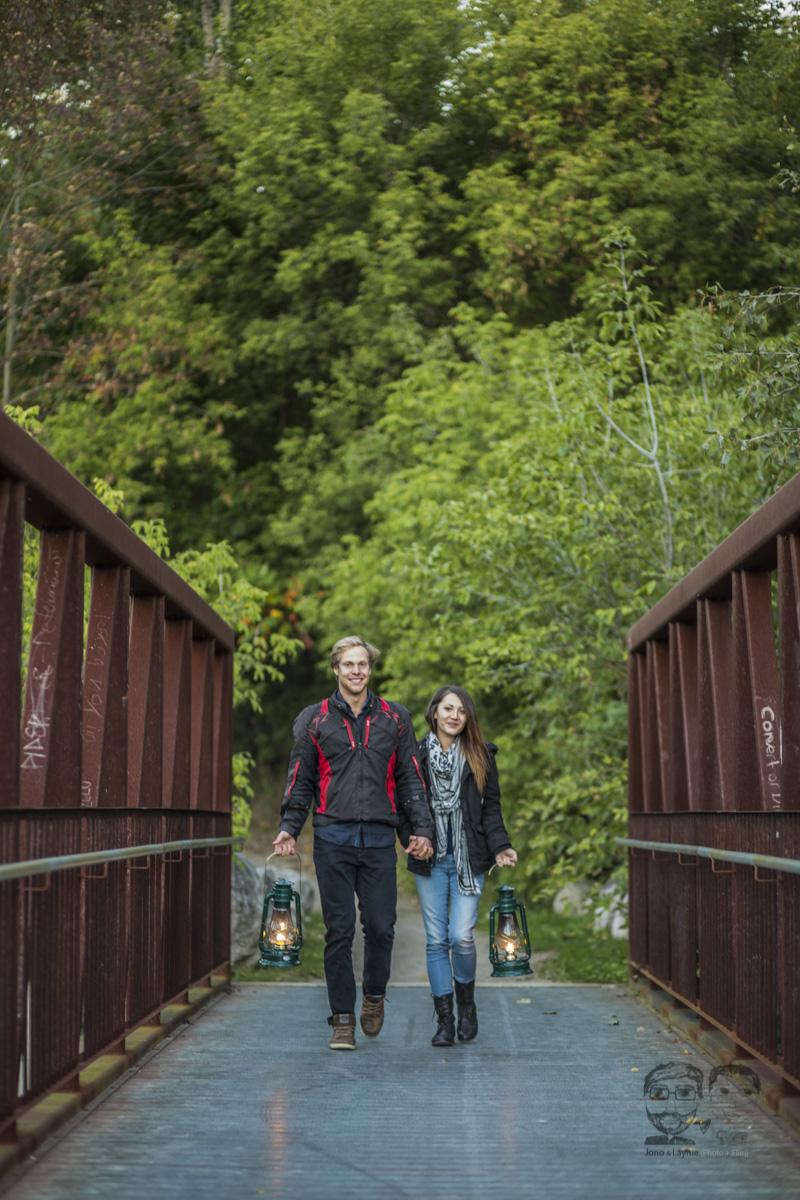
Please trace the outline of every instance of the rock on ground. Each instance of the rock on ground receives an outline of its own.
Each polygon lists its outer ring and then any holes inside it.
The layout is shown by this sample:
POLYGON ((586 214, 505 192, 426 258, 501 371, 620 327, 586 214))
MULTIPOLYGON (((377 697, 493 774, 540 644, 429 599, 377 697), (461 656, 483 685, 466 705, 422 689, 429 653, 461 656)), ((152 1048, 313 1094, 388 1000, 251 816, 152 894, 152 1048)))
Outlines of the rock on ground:
POLYGON ((236 851, 233 856, 231 876, 231 966, 236 967, 254 966, 259 957, 258 941, 264 892, 261 873, 249 860, 236 851))

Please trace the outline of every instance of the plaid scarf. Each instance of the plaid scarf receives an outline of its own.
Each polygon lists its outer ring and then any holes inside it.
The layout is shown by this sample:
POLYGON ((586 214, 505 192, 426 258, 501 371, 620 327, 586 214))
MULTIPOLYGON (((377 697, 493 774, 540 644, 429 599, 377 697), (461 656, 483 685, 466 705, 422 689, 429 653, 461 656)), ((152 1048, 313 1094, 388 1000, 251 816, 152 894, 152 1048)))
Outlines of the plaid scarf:
POLYGON ((460 804, 460 787, 465 760, 460 748, 459 738, 455 738, 446 752, 433 732, 426 736, 431 784, 431 802, 436 828, 436 848, 437 858, 442 859, 447 855, 448 835, 448 822, 450 823, 457 871, 458 890, 465 895, 475 895, 480 893, 471 870, 460 804))

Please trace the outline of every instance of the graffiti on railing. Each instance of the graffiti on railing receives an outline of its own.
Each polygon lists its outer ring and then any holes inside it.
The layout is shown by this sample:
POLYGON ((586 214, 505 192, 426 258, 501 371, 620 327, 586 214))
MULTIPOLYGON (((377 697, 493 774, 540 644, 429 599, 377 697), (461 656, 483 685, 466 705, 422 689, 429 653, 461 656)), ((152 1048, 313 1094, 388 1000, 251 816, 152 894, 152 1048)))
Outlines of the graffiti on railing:
POLYGON ((47 693, 52 683, 53 673, 53 665, 48 665, 43 671, 32 666, 30 688, 31 706, 23 731, 25 741, 22 748, 23 754, 21 765, 22 770, 39 770, 45 765, 47 756, 47 742, 51 720, 45 715, 47 710, 46 705, 47 693))
POLYGON ((780 736, 780 727, 773 706, 766 704, 760 710, 762 740, 768 773, 767 779, 771 805, 773 809, 781 809, 781 792, 780 773, 781 759, 780 736))

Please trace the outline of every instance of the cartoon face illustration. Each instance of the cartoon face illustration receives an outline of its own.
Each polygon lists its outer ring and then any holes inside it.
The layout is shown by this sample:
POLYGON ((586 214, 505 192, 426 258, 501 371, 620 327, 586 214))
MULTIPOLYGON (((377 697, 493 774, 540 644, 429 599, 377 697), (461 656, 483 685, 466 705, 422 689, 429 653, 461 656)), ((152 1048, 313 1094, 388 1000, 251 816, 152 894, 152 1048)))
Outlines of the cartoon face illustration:
POLYGON ((744 1141, 753 1115, 754 1106, 760 1091, 760 1079, 755 1071, 743 1064, 733 1064, 729 1067, 714 1067, 709 1076, 709 1097, 713 1127, 719 1142, 744 1141))
POLYGON ((645 1139, 647 1144, 671 1143, 687 1145, 694 1145, 693 1139, 684 1135, 691 1132, 696 1116, 699 1101, 702 1097, 703 1073, 690 1063, 659 1064, 645 1078, 644 1090, 648 1119, 662 1136, 645 1139))

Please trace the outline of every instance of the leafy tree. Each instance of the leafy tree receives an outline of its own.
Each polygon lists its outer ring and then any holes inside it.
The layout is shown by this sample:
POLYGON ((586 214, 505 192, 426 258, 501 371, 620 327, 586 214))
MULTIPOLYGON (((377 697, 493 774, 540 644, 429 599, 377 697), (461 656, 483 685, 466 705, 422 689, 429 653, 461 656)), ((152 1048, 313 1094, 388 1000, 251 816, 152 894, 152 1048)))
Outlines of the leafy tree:
POLYGON ((523 323, 565 316, 593 290, 597 237, 613 226, 629 225, 653 265, 652 287, 669 307, 689 301, 698 289, 720 280, 729 288, 768 284, 783 247, 796 240, 795 207, 769 186, 782 145, 782 118, 796 123, 799 89, 796 21, 781 4, 750 0, 591 0, 567 4, 554 0, 512 6, 481 3, 491 54, 464 63, 459 84, 473 110, 476 72, 491 117, 498 152, 476 165, 462 185, 471 205, 468 230, 484 261, 477 277, 493 303, 523 323))
POLYGON ((0 327, 4 342, 3 402, 45 403, 39 393, 69 341, 74 322, 85 310, 90 282, 82 239, 97 227, 109 205, 127 203, 138 222, 146 213, 150 230, 161 237, 186 219, 186 205, 177 202, 181 182, 189 174, 202 177, 203 147, 192 129, 199 93, 171 52, 171 24, 159 0, 113 0, 77 6, 53 0, 40 6, 11 2, 0 11, 0 39, 5 49, 0 70, 3 115, 0 124, 0 327))
POLYGON ((488 733, 502 746, 502 779, 518 847, 533 887, 546 891, 579 872, 598 878, 609 871, 625 802, 625 633, 634 619, 741 520, 765 494, 765 483, 743 462, 720 483, 718 464, 703 453, 709 421, 736 411, 736 397, 705 369, 716 334, 713 317, 691 308, 662 320, 641 268, 630 262, 630 249, 623 240, 611 250, 587 318, 518 335, 502 317, 487 327, 464 309, 454 339, 446 339, 396 385, 376 433, 376 451, 387 474, 372 503, 373 535, 345 540, 341 557, 329 563, 329 588, 315 616, 332 635, 347 622, 388 648, 384 662, 391 686, 418 714, 434 687, 451 678, 479 694, 488 733))
POLYGON ((439 88, 451 55, 460 47, 466 23, 455 0, 398 4, 393 0, 338 0, 330 6, 262 0, 232 38, 238 68, 230 78, 218 78, 209 103, 216 143, 230 163, 230 176, 215 194, 217 208, 207 245, 228 278, 224 302, 239 333, 239 373, 247 392, 247 414, 233 437, 240 464, 239 509, 229 518, 266 553, 312 551, 324 543, 329 533, 356 523, 367 491, 352 474, 343 488, 350 439, 380 414, 385 390, 457 298, 457 269, 448 251, 455 198, 436 161, 445 137, 439 88), (263 508, 282 512, 265 537, 263 508))
POLYGON ((233 348, 223 319, 203 300, 209 273, 199 253, 186 249, 177 257, 168 246, 149 245, 136 236, 127 213, 117 213, 115 230, 102 240, 93 234, 84 239, 97 272, 91 314, 74 332, 58 370, 53 373, 49 390, 56 419, 46 427, 47 447, 83 479, 101 476, 124 494, 129 514, 155 514, 176 509, 173 536, 184 546, 202 538, 208 526, 196 521, 199 507, 228 488, 234 464, 225 427, 237 419, 236 405, 217 396, 219 387, 233 371, 233 348))
POLYGON ((800 470, 800 319, 800 289, 788 286, 776 286, 765 292, 733 294, 716 291, 709 298, 710 305, 724 313, 723 341, 717 360, 719 369, 731 374, 742 397, 742 409, 737 422, 728 426, 715 422, 713 433, 725 463, 733 456, 756 455, 763 472, 776 489, 800 470))

